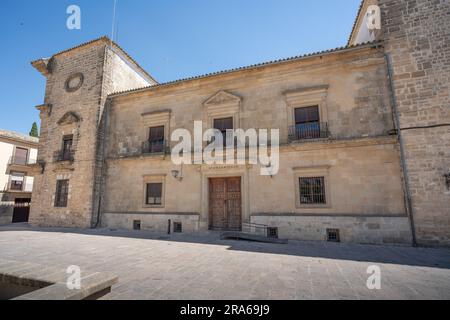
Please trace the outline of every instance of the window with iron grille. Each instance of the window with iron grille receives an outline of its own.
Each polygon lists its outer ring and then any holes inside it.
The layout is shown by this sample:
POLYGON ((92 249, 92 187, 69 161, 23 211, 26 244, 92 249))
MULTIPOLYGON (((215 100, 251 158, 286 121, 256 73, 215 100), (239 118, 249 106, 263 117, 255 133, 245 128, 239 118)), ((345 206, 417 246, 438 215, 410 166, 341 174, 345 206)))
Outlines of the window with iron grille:
POLYGON ((227 130, 234 130, 233 119, 231 116, 230 118, 216 119, 214 121, 214 129, 216 129, 220 131, 222 135, 223 139, 223 143, 225 147, 227 144, 227 130))
POLYGON ((68 198, 69 184, 69 180, 58 180, 57 183, 56 193, 55 200, 55 207, 67 207, 68 198))
POLYGON ((337 229, 327 229, 327 241, 330 242, 340 242, 340 231, 337 229))
POLYGON ((139 220, 134 220, 133 223, 133 229, 136 230, 141 230, 141 221, 139 220))
POLYGON ((303 205, 326 205, 325 182, 325 177, 305 177, 303 178, 299 178, 300 194, 300 203, 303 205))
POLYGON ((163 184, 161 183, 148 183, 147 186, 147 191, 146 204, 149 205, 162 205, 162 196, 163 184))
POLYGON ((269 227, 268 229, 267 227, 267 234, 268 238, 278 239, 278 228, 273 227, 269 227))
POLYGON ((149 148, 148 152, 151 153, 160 153, 164 152, 165 136, 165 127, 163 126, 160 126, 156 127, 152 127, 150 128, 149 139, 149 148))
POLYGON ((182 223, 180 222, 174 222, 174 233, 182 233, 182 223))

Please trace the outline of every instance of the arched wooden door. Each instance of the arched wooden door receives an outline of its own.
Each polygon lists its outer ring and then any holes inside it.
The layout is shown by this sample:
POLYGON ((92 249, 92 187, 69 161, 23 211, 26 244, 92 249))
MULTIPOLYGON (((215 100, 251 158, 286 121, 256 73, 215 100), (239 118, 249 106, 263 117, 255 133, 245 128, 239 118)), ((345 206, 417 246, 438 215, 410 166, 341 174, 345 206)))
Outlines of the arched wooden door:
POLYGON ((242 227, 242 210, 241 187, 241 177, 233 177, 231 178, 211 178, 209 184, 209 224, 211 230, 219 230, 240 231, 242 227))

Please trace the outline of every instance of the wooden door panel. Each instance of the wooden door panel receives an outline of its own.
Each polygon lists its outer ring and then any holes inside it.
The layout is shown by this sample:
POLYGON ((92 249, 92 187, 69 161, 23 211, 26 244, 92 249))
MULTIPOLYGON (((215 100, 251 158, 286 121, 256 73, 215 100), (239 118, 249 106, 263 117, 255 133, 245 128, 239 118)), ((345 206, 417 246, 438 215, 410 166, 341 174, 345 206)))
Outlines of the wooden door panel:
POLYGON ((227 195, 226 193, 227 202, 228 230, 241 230, 241 212, 242 208, 241 203, 241 178, 228 178, 227 181, 227 195))
POLYGON ((224 178, 210 179, 210 229, 229 230, 241 230, 242 218, 241 182, 241 177, 235 178, 224 178))
POLYGON ((224 229, 226 226, 226 213, 225 206, 226 180, 224 179, 211 179, 210 182, 210 229, 224 229))

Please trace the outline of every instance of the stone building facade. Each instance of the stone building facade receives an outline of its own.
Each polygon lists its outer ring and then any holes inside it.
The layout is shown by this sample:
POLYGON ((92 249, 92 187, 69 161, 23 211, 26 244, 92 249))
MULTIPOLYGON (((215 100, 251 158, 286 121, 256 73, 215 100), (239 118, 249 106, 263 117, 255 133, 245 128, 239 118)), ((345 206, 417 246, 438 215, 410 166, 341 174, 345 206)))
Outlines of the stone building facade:
POLYGON ((0 225, 23 222, 28 222, 30 205, 33 188, 33 175, 30 171, 29 166, 35 163, 37 158, 38 139, 36 138, 12 131, 0 129, 0 225))
POLYGON ((212 230, 256 230, 264 225, 269 233, 283 238, 309 240, 338 240, 347 242, 411 244, 415 239, 419 244, 449 244, 449 191, 444 175, 449 171, 448 74, 448 1, 364 0, 347 47, 168 83, 159 84, 116 44, 103 38, 34 62, 34 66, 47 77, 46 102, 40 107, 42 120, 39 160, 40 174, 36 175, 31 214, 32 224, 43 226, 132 228, 164 232, 170 227, 176 231, 189 232, 212 230), (280 129, 280 171, 272 176, 261 176, 262 165, 209 165, 205 163, 174 165, 169 151, 178 143, 171 139, 175 129, 185 128, 194 134, 196 121, 202 122, 203 129, 280 129), (373 3, 381 8, 381 30, 367 31, 367 10, 373 3), (425 38, 420 30, 430 33, 425 38))

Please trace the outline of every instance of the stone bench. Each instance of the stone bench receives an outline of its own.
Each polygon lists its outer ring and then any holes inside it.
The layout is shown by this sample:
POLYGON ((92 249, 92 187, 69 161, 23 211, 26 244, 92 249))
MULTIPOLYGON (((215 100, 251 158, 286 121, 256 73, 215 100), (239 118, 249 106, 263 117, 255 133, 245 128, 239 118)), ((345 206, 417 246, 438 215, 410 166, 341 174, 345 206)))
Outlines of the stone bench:
POLYGON ((103 273, 81 270, 81 288, 72 290, 67 287, 66 283, 69 276, 65 268, 49 267, 33 263, 3 260, 0 259, 0 299, 6 300, 10 299, 17 300, 94 300, 99 298, 110 292, 113 285, 118 282, 118 277, 109 273, 103 273))

